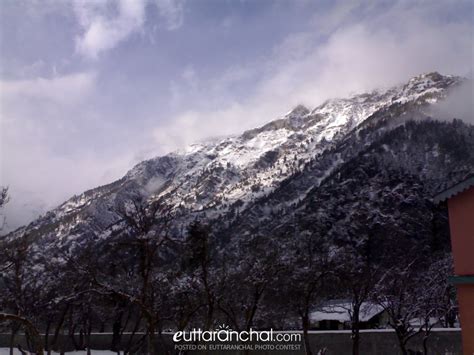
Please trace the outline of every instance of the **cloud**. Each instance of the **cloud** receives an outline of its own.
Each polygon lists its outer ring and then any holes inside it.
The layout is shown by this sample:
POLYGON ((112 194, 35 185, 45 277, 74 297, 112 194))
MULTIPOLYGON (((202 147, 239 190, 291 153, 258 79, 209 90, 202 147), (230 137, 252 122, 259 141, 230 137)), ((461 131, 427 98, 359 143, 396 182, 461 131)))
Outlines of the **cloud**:
POLYGON ((4 232, 28 222, 35 217, 60 203, 75 193, 79 193, 93 186, 109 182, 121 175, 129 168, 133 157, 133 151, 128 155, 109 156, 100 151, 94 150, 92 135, 80 128, 81 122, 88 122, 89 108, 97 90, 97 74, 93 72, 82 72, 57 77, 10 81, 0 81, 1 93, 0 123, 1 127, 0 156, 0 185, 10 186, 11 200, 4 210, 7 217, 7 226, 4 232))
MULTIPOLYGON (((112 49, 122 42, 134 34, 145 32, 146 9, 148 2, 147 0, 119 0, 115 1, 103 0, 92 1, 88 0, 76 0, 74 3, 74 10, 81 29, 81 33, 76 39, 76 51, 80 54, 89 59, 97 59, 102 53, 112 49)), ((181 27, 183 22, 184 4, 184 0, 155 0, 152 4, 156 7, 161 18, 165 22, 163 27, 169 30, 175 30, 181 27)))
MULTIPOLYGON (((252 122, 257 117, 244 116, 250 113, 248 109, 237 103, 232 103, 224 109, 206 112, 189 110, 182 113, 174 117, 171 124, 159 126, 152 130, 152 134, 157 144, 161 147, 164 152, 169 152, 204 139, 225 135, 233 134, 242 130, 252 128, 252 122)), ((252 111, 251 115, 258 115, 256 111, 252 111)))
MULTIPOLYGON (((118 156, 105 158, 99 154, 95 155, 85 151, 83 156, 79 157, 60 156, 52 154, 48 145, 43 142, 32 140, 8 148, 9 156, 2 159, 2 163, 4 170, 2 174, 2 184, 9 186, 9 192, 12 200, 5 206, 6 224, 5 229, 1 232, 7 232, 30 221, 49 210, 55 207, 74 194, 78 194, 92 187, 109 183, 121 175, 130 167, 131 157, 118 156), (103 164, 107 159, 107 165, 103 164)), ((13 144, 10 139, 4 144, 13 144)), ((25 136, 31 138, 30 134, 25 136)))
POLYGON ((96 59, 100 53, 114 48, 117 44, 142 28, 145 20, 145 8, 146 2, 143 0, 120 0, 115 3, 101 0, 95 1, 79 0, 74 3, 74 9, 83 32, 76 40, 76 48, 77 52, 90 59, 96 59))
MULTIPOLYGON (((15 161, 16 157, 24 158, 19 152, 24 151, 25 155, 32 156, 25 151, 43 150, 45 146, 52 146, 52 136, 57 139, 68 134, 71 129, 69 118, 81 109, 86 101, 94 94, 96 87, 96 74, 92 72, 83 72, 50 78, 39 77, 34 79, 9 81, 5 80, 0 81, 1 93, 1 113, 0 117, 2 128, 2 148, 8 148, 8 154, 0 154, 2 168, 15 161)), ((7 178, 13 171, 6 168, 0 172, 0 179, 10 183, 14 180, 7 178)), ((21 174, 22 170, 14 172, 21 174)))
POLYGON ((181 27, 183 23, 184 8, 185 0, 155 0, 155 3, 161 16, 166 22, 166 29, 171 30, 175 30, 181 27))
POLYGON ((459 86, 453 89, 449 96, 444 100, 440 101, 431 107, 431 113, 434 118, 442 120, 452 120, 453 118, 460 119, 469 124, 474 125, 474 91, 473 80, 471 79, 464 82, 459 86))
POLYGON ((1 106, 2 142, 12 154, 0 155, 3 163, 11 159, 15 152, 16 146, 27 147, 39 142, 53 146, 53 142, 63 140, 74 128, 68 118, 74 116, 83 109, 83 103, 94 94, 96 87, 96 74, 92 72, 84 72, 50 78, 40 77, 28 80, 0 81, 1 93, 1 106))
MULTIPOLYGON (((313 24, 315 28, 317 28, 319 35, 325 35, 329 34, 335 30, 342 25, 354 18, 353 15, 356 10, 361 9, 361 2, 355 1, 344 1, 339 3, 335 2, 336 6, 324 12, 316 11, 312 19, 313 24)), ((365 10, 366 12, 374 6, 371 4, 364 4, 365 10)))
POLYGON ((83 72, 49 78, 37 77, 33 79, 10 81, 4 81, 0 82, 2 93, 2 98, 5 104, 20 106, 18 102, 10 102, 16 100, 48 103, 52 102, 58 105, 70 105, 76 103, 91 93, 95 85, 96 75, 94 72, 83 72))

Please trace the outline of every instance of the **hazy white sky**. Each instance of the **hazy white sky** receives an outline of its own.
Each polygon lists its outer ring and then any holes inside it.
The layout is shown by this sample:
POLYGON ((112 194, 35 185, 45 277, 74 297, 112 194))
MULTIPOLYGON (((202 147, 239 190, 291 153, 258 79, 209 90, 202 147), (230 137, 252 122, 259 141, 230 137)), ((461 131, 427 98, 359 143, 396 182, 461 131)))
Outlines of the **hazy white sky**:
POLYGON ((473 1, 345 1, 155 0, 5 0, 0 3, 0 118, 0 185, 10 186, 12 200, 7 209, 8 225, 12 227, 22 224, 74 194, 118 178, 137 162, 209 136, 231 134, 266 122, 284 114, 299 102, 313 107, 326 98, 399 83, 416 74, 436 70, 444 73, 471 75, 473 64, 473 1))

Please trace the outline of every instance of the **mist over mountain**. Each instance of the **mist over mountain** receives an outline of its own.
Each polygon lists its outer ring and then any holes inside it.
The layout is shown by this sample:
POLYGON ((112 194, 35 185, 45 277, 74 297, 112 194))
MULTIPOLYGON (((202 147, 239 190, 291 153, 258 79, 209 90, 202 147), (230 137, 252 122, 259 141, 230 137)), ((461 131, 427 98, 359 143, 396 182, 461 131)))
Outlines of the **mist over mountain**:
POLYGON ((470 124, 474 124, 474 93, 473 80, 469 79, 464 81, 462 84, 455 88, 451 94, 446 99, 435 104, 431 110, 431 114, 436 118, 442 120, 449 120, 452 118, 456 118, 462 120, 466 123, 470 124))

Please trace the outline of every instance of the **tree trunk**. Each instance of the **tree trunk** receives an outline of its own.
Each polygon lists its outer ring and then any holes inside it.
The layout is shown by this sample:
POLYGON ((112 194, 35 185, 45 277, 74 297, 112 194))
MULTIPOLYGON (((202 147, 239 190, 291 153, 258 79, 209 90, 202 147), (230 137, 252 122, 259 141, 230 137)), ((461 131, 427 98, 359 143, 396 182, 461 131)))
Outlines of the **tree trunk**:
POLYGON ((91 355, 91 339, 92 325, 90 321, 90 318, 88 318, 88 323, 87 327, 86 336, 85 342, 86 342, 87 355, 91 355))
POLYGON ((155 335, 156 329, 155 323, 153 320, 149 320, 148 323, 148 351, 150 355, 156 355, 155 342, 155 335))
POLYGON ((83 327, 80 328, 79 333, 79 340, 80 350, 82 350, 86 348, 84 332, 84 325, 83 323, 83 327))
POLYGON ((115 352, 119 349, 121 340, 121 331, 122 327, 121 324, 121 320, 122 316, 120 314, 120 316, 116 318, 114 322, 112 327, 113 331, 111 349, 114 353, 115 352))
POLYGON ((77 341, 75 335, 77 324, 73 324, 72 321, 72 317, 71 315, 69 321, 71 324, 69 328, 69 337, 74 347, 74 349, 79 350, 83 350, 83 348, 82 329, 81 329, 79 337, 79 344, 77 341))
POLYGON ((17 324, 12 324, 12 330, 10 338, 10 355, 14 355, 14 343, 15 337, 19 329, 19 328, 17 324))
POLYGON ((212 326, 213 317, 214 311, 214 302, 212 301, 211 300, 208 304, 208 309, 207 313, 205 326, 205 330, 210 330, 212 326))
POLYGON ((48 319, 46 326, 44 338, 44 348, 47 352, 48 354, 50 353, 49 340, 49 334, 51 325, 51 321, 52 320, 48 319))
POLYGON ((34 339, 35 337, 34 335, 30 334, 30 332, 27 328, 24 333, 26 342, 26 347, 30 352, 34 347, 34 345, 36 340, 34 339), (32 343, 33 340, 33 345, 32 343))
POLYGON ((406 341, 404 337, 400 332, 396 330, 396 332, 399 343, 400 348, 402 355, 408 355, 408 352, 406 348, 406 341))
POLYGON ((59 322, 56 327, 54 334, 53 340, 51 346, 51 348, 56 347, 57 345, 58 340, 60 331, 64 322, 66 316, 69 309, 69 304, 67 304, 61 315, 59 322))
POLYGON ((428 355, 428 345, 427 347, 428 334, 425 334, 423 337, 423 353, 424 355, 428 355))
POLYGON ((139 328, 142 317, 143 316, 139 315, 136 322, 131 334, 129 338, 126 346, 124 350, 124 354, 125 354, 129 353, 133 344, 133 339, 135 335, 139 328))
POLYGON ((22 349, 21 345, 18 345, 18 350, 21 354, 22 355, 28 355, 28 353, 22 349))
POLYGON ((305 354, 308 355, 312 355, 311 346, 310 344, 308 331, 309 329, 309 313, 306 311, 302 316, 302 321, 303 333, 305 348, 305 354))
POLYGON ((248 313, 246 321, 246 330, 249 331, 253 324, 253 321, 258 308, 259 303, 262 293, 263 295, 263 290, 260 290, 257 288, 254 293, 253 302, 249 312, 248 313))
POLYGON ((360 328, 359 330, 360 325, 359 318, 360 306, 356 304, 353 308, 352 323, 351 332, 352 330, 352 354, 355 355, 359 355, 360 333, 360 328))

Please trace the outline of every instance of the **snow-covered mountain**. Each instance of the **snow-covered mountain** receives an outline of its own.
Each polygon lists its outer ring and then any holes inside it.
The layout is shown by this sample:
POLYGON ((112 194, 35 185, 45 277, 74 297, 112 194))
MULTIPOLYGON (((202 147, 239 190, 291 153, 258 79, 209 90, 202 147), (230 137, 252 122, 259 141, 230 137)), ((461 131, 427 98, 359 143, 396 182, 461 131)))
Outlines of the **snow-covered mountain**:
POLYGON ((247 131, 240 135, 223 139, 217 142, 208 142, 192 145, 180 151, 139 163, 121 179, 110 184, 90 190, 72 198, 29 225, 14 232, 41 235, 48 235, 65 242, 86 237, 103 237, 107 235, 108 227, 118 220, 116 208, 131 198, 138 198, 149 201, 159 200, 172 207, 178 219, 186 221, 197 215, 212 220, 237 212, 242 212, 259 200, 268 198, 284 186, 294 184, 294 188, 286 198, 275 203, 290 205, 305 198, 306 194, 360 150, 363 145, 372 142, 353 138, 365 133, 368 127, 377 127, 377 134, 393 128, 410 118, 429 118, 429 106, 446 97, 451 89, 463 81, 460 77, 430 73, 412 78, 408 83, 385 90, 380 90, 344 98, 331 99, 316 108, 307 108, 300 105, 284 116, 261 127, 247 131), (304 170, 317 164, 320 171, 306 180, 301 177, 304 170), (352 144, 351 149, 343 155, 335 151, 345 144, 352 144), (330 160, 324 158, 331 151, 330 160))

